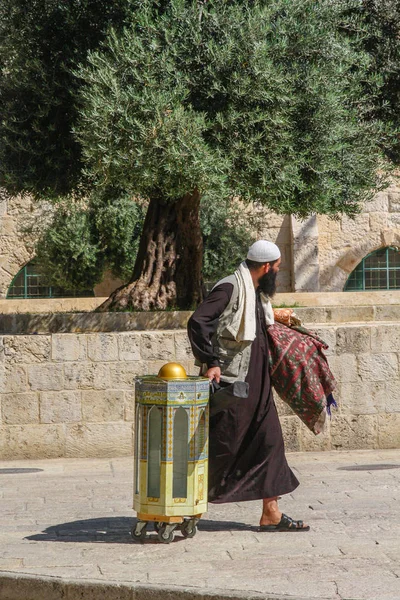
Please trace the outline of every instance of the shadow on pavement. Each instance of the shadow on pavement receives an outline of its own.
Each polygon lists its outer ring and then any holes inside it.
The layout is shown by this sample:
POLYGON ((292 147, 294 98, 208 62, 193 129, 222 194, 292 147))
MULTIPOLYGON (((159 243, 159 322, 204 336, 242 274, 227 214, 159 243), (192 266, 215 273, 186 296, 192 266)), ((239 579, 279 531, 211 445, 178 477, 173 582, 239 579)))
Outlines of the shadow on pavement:
MULTIPOLYGON (((132 527, 137 523, 135 518, 122 517, 100 518, 75 521, 59 524, 46 528, 43 532, 26 537, 25 539, 33 541, 64 542, 85 543, 135 543, 130 534, 132 527)), ((209 531, 207 532, 238 530, 256 531, 257 528, 243 523, 202 519, 198 525, 199 531, 209 531)), ((149 535, 146 542, 157 542, 157 538, 151 523, 148 526, 149 535)), ((174 537, 176 541, 185 539, 178 534, 174 537)))

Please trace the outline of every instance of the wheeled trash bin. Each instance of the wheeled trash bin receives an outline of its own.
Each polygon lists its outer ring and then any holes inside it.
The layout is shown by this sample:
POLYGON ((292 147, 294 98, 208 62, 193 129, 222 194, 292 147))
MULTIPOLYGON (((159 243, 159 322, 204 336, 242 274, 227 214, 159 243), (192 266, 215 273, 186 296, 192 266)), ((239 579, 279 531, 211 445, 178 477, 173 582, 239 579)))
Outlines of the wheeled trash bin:
POLYGON ((134 500, 133 507, 137 514, 137 522, 132 529, 131 533, 134 540, 145 541, 149 523, 153 523, 160 542, 169 543, 173 540, 176 531, 180 530, 183 536, 189 538, 196 534, 198 521, 207 510, 208 468, 208 424, 209 380, 203 377, 187 376, 185 369, 177 363, 168 363, 161 368, 157 376, 144 376, 137 379, 135 395, 136 403, 134 475, 134 500))

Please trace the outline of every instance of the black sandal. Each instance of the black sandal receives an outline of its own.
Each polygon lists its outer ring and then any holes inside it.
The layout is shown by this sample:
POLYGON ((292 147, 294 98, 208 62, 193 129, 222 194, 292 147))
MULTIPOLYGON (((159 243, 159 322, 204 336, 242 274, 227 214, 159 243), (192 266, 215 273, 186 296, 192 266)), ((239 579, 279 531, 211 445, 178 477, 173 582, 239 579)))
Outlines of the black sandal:
POLYGON ((278 524, 266 525, 260 525, 259 530, 261 532, 286 532, 309 531, 311 526, 304 526, 303 521, 301 520, 295 520, 291 518, 284 514, 283 513, 281 519, 278 524))

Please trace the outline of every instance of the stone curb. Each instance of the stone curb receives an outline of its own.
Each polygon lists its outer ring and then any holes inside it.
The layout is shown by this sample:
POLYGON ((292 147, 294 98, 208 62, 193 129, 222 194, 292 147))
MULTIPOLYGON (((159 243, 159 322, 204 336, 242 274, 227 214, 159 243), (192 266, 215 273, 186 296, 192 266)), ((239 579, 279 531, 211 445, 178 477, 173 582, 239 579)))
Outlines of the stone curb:
MULTIPOLYGON (((299 596, 256 593, 252 591, 246 592, 216 589, 212 590, 206 590, 198 588, 189 588, 153 585, 152 586, 105 582, 100 580, 68 580, 56 577, 50 577, 0 571, 0 600, 209 600, 310 600, 299 596)), ((322 597, 315 597, 315 600, 330 600, 322 597)))
POLYGON ((184 329, 192 311, 159 311, 157 312, 115 313, 69 313, 35 314, 26 313, 14 314, 0 314, 0 334, 39 334, 62 333, 82 333, 105 332, 138 331, 163 329, 168 330, 184 329))

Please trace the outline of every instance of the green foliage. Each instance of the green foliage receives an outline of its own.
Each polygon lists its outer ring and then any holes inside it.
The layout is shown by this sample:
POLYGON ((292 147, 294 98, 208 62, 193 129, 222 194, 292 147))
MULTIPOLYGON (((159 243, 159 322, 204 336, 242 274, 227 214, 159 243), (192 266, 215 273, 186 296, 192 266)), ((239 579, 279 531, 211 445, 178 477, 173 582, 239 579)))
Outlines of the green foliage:
POLYGON ((36 258, 41 270, 51 284, 70 289, 80 290, 92 288, 102 280, 105 270, 110 269, 116 277, 126 280, 130 278, 136 256, 138 243, 144 219, 144 209, 130 198, 119 196, 116 201, 111 202, 112 194, 108 194, 106 198, 93 195, 88 202, 77 201, 72 198, 67 198, 55 207, 52 220, 38 241, 36 258))
POLYGON ((342 212, 352 215, 378 184, 376 172, 381 163, 379 144, 381 132, 378 122, 367 119, 371 98, 365 97, 363 84, 370 65, 369 54, 360 50, 357 35, 351 38, 339 28, 343 22, 343 3, 317 2, 310 0, 273 0, 269 2, 224 2, 213 0, 203 3, 174 0, 164 4, 143 0, 137 6, 131 25, 120 35, 112 32, 102 50, 89 54, 89 64, 78 72, 86 84, 82 92, 82 119, 77 129, 89 175, 97 187, 117 182, 134 194, 176 200, 196 187, 216 201, 237 196, 245 200, 255 200, 278 212, 305 216, 312 212, 334 214, 342 212))
MULTIPOLYGON (((51 284, 67 289, 82 290, 90 289, 102 281, 105 270, 110 270, 114 276, 126 281, 130 280, 135 262, 146 209, 144 205, 135 203, 129 196, 113 198, 115 193, 110 192, 104 196, 92 195, 88 203, 68 197, 55 206, 51 222, 44 230, 36 246, 36 260, 43 274, 51 284)), ((239 222, 239 208, 232 207, 229 202, 216 203, 204 200, 202 204, 200 213, 204 247, 203 266, 203 275, 206 280, 216 280, 234 270, 243 259, 252 240, 245 226, 239 222)))
POLYGON ((227 201, 217 203, 208 201, 205 199, 202 204, 200 214, 204 248, 203 261, 203 276, 206 281, 216 281, 233 272, 244 259, 251 244, 254 240, 246 227, 240 214, 240 208, 227 201))
POLYGON ((353 215, 381 183, 377 172, 386 168, 380 148, 394 158, 398 152, 399 10, 394 0, 317 0, 116 0, 108 3, 97 0, 0 0, 0 181, 10 192, 29 191, 40 197, 64 198, 55 208, 54 220, 39 242, 37 255, 54 284, 82 289, 99 282, 106 267, 125 280, 131 276, 144 210, 131 198, 158 198, 174 202, 197 189, 203 197, 201 215, 205 247, 204 270, 207 279, 219 276, 237 265, 251 240, 236 215, 231 198, 254 201, 278 213, 305 216, 314 213, 353 215))
POLYGON ((389 158, 396 164, 400 164, 400 3, 396 0, 363 0, 351 4, 347 17, 346 29, 350 36, 358 35, 362 46, 370 57, 370 65, 365 83, 366 93, 370 93, 375 76, 378 82, 371 105, 371 119, 380 119, 384 125, 384 129, 381 144, 389 158), (360 22, 362 26, 362 31, 360 36, 360 22))
POLYGON ((1 109, 0 132, 0 185, 4 186, 12 193, 28 191, 40 196, 52 196, 63 195, 78 185, 82 165, 80 146, 71 131, 77 117, 76 93, 81 83, 72 70, 76 65, 85 61, 88 50, 98 47, 111 24, 115 27, 122 26, 130 8, 131 0, 114 0, 108 3, 97 0, 0 0, 0 103, 1 109))
POLYGON ((90 212, 70 201, 67 206, 63 205, 58 206, 51 224, 45 231, 37 245, 36 252, 36 259, 41 271, 51 285, 59 286, 65 289, 81 290, 93 288, 100 280, 105 266, 103 257, 91 223, 90 212))

